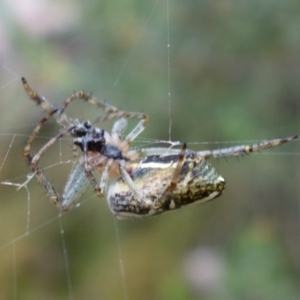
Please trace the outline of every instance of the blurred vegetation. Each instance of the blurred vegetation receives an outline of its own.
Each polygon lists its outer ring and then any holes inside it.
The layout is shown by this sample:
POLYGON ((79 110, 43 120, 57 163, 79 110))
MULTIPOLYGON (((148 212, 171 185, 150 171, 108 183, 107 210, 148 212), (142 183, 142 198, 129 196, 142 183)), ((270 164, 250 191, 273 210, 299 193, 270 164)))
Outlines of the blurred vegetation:
MULTIPOLYGON (((298 133, 300 112, 300 4, 297 0, 243 1, 232 0, 142 1, 46 1, 33 1, 4 1, 0 4, 1 110, 0 149, 1 181, 24 182, 29 171, 21 155, 26 139, 43 113, 28 100, 21 86, 20 77, 25 76, 31 85, 58 106, 73 90, 84 89, 120 108, 148 113, 152 121, 134 145, 153 146, 156 140, 186 141, 193 150, 209 149, 298 133)), ((210 203, 159 217, 142 220, 115 221, 104 199, 98 199, 90 188, 82 198, 82 205, 58 218, 56 210, 49 204, 43 191, 34 179, 29 184, 29 210, 26 189, 16 192, 14 187, 0 185, 1 204, 0 217, 0 299, 99 299, 201 299, 206 300, 229 299, 300 299, 300 276, 299 145, 297 141, 276 149, 240 159, 217 160, 211 161, 227 181, 227 188, 223 196, 210 203), (60 221, 64 232, 69 268, 68 276, 62 242, 60 221), (30 234, 19 239, 28 229, 30 234)), ((58 162, 72 158, 70 139, 52 147, 41 164, 49 169, 49 176, 57 187, 62 188, 70 170, 69 166, 58 162)), ((81 119, 92 119, 98 112, 78 101, 67 112, 81 119)), ((43 130, 35 145, 35 151, 59 130, 54 122, 43 130)))

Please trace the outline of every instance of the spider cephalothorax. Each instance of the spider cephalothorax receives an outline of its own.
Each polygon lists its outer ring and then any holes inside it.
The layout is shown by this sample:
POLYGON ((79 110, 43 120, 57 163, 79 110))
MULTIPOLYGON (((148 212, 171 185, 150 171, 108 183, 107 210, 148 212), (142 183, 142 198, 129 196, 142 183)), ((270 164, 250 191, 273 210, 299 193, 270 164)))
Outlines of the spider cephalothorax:
POLYGON ((78 146, 87 158, 88 152, 99 153, 109 158, 114 159, 124 159, 122 153, 116 146, 106 143, 105 134, 109 134, 102 129, 96 127, 92 127, 91 123, 87 121, 78 124, 71 132, 71 135, 76 138, 73 140, 74 145, 78 146))

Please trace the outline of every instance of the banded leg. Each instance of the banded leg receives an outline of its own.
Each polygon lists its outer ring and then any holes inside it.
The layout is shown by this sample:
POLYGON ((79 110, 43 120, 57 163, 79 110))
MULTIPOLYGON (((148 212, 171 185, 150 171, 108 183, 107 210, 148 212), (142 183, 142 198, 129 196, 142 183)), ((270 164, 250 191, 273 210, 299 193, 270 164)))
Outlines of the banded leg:
MULTIPOLYGON (((115 107, 110 105, 88 94, 83 91, 79 91, 74 93, 64 101, 60 109, 54 117, 59 124, 64 127, 68 126, 72 124, 73 120, 67 116, 64 112, 66 108, 72 101, 77 99, 81 99, 100 108, 104 109, 104 111, 111 112, 115 112, 119 110, 115 107)), ((46 100, 44 96, 40 96, 38 93, 31 89, 26 79, 23 76, 22 79, 23 86, 26 92, 31 99, 44 110, 47 112, 52 112, 55 108, 51 103, 46 100)))
POLYGON ((278 146, 284 143, 286 143, 298 138, 298 134, 293 136, 263 141, 254 144, 248 145, 244 145, 231 147, 218 149, 214 150, 209 150, 201 151, 197 152, 199 155, 207 159, 212 157, 215 158, 223 157, 236 156, 240 156, 253 153, 262 150, 278 146))
MULTIPOLYGON (((96 118, 93 124, 104 121, 109 120, 121 118, 133 118, 142 119, 133 129, 124 140, 129 143, 135 139, 144 129, 146 125, 149 121, 149 118, 146 114, 137 112, 123 111, 118 110, 116 107, 110 105, 83 91, 79 91, 74 93, 69 97, 65 100, 60 109, 54 116, 57 122, 63 127, 67 127, 74 123, 72 119, 67 116, 64 112, 68 105, 73 101, 77 99, 81 99, 104 110, 106 113, 106 115, 96 118)), ((46 100, 44 96, 40 96, 37 92, 33 91, 24 77, 22 77, 22 82, 25 90, 29 97, 40 106, 47 112, 51 112, 55 109, 53 105, 46 100)))
POLYGON ((121 111, 117 111, 106 114, 105 116, 101 116, 95 119, 94 124, 99 122, 103 122, 103 121, 122 118, 129 119, 133 118, 142 119, 138 123, 127 136, 124 141, 128 143, 129 143, 135 139, 145 128, 147 123, 149 123, 150 119, 149 119, 148 115, 139 112, 121 111))
POLYGON ((31 146, 38 133, 42 127, 57 111, 56 109, 51 111, 38 123, 38 124, 34 129, 31 134, 25 146, 23 151, 23 155, 28 161, 30 164, 32 159, 30 153, 31 146))
MULTIPOLYGON (((267 140, 256 143, 249 145, 243 145, 231 147, 223 148, 212 150, 205 150, 196 152, 198 155, 207 159, 210 158, 216 158, 234 156, 240 156, 249 154, 270 148, 275 147, 280 145, 294 140, 298 138, 298 135, 295 135, 282 138, 267 140)), ((154 148, 145 148, 141 149, 145 156, 158 155, 164 156, 171 155, 175 155, 180 153, 180 149, 173 149, 161 147, 154 148)))
POLYGON ((49 147, 50 147, 60 138, 67 133, 71 131, 74 127, 70 127, 54 137, 47 143, 32 157, 30 153, 32 143, 36 137, 39 131, 46 122, 55 114, 57 110, 53 110, 44 117, 38 124, 33 131, 28 140, 25 146, 23 151, 23 155, 27 161, 31 169, 34 173, 37 180, 44 188, 46 190, 47 196, 52 204, 53 204, 61 210, 60 195, 55 189, 39 167, 38 163, 41 157, 49 147))
POLYGON ((59 112, 57 108, 53 106, 50 102, 47 101, 45 97, 40 95, 36 92, 32 90, 27 81, 24 77, 21 78, 23 86, 26 92, 30 98, 32 100, 44 110, 49 113, 54 111, 55 109, 55 114, 54 112, 53 116, 55 119, 61 126, 66 127, 71 125, 73 121, 69 118, 68 118, 66 114, 62 113, 59 112))
POLYGON ((42 109, 46 111, 47 112, 52 112, 55 108, 51 103, 46 100, 44 96, 41 96, 36 92, 32 90, 27 81, 23 76, 21 79, 24 88, 29 97, 38 105, 42 107, 42 109))

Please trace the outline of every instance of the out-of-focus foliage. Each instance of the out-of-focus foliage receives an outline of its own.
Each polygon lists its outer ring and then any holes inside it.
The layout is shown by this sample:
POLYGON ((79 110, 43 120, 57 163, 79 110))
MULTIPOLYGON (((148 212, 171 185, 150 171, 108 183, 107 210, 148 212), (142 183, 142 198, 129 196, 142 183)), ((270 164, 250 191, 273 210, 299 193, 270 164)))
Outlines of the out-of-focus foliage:
MULTIPOLYGON (((299 133, 300 113, 300 5, 297 0, 243 1, 231 0, 171 1, 139 0, 107 1, 32 1, 5 0, 0 5, 0 92, 0 125, 0 181, 24 182, 29 171, 21 155, 26 139, 43 113, 27 99, 18 77, 25 76, 34 88, 58 106, 74 90, 84 89, 122 109, 142 111, 150 115, 151 122, 134 145, 153 146, 155 140, 185 141, 194 150, 217 148, 247 141, 277 137, 299 133)), ((3 299, 84 299, 284 299, 300 299, 300 281, 299 145, 297 141, 276 149, 244 158, 211 161, 228 182, 224 195, 210 203, 148 220, 116 221, 109 211, 105 199, 96 198, 90 188, 83 197, 81 206, 59 217, 34 179, 28 184, 30 202, 28 206, 26 189, 17 192, 13 187, 0 185, 0 289, 3 299), (64 230, 67 253, 65 258, 62 244, 60 221, 64 230), (30 234, 19 239, 28 229, 30 234), (69 277, 67 273, 67 260, 69 265, 69 277)), ((52 147, 41 164, 49 168, 49 176, 61 190, 70 170, 58 162, 72 158, 71 141, 66 140, 52 147)), ((67 111, 74 117, 92 120, 98 112, 78 101, 67 111)), ((35 146, 35 151, 59 130, 53 122, 43 130, 35 146)))

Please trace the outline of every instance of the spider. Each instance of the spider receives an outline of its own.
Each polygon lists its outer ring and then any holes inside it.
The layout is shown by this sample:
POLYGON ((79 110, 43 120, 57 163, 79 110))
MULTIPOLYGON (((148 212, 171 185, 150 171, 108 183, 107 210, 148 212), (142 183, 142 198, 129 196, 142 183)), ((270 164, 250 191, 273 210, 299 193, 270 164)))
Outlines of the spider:
POLYGON ((119 218, 152 216, 194 204, 201 203, 214 199, 222 193, 225 188, 225 180, 207 160, 211 157, 239 156, 279 145, 297 138, 297 135, 283 138, 262 141, 256 144, 195 152, 188 149, 185 143, 181 150, 161 148, 129 149, 130 142, 134 140, 144 129, 149 120, 146 114, 136 112, 122 111, 99 100, 92 96, 81 91, 73 94, 64 101, 60 109, 55 108, 43 97, 39 95, 31 89, 26 80, 22 78, 23 85, 29 97, 44 109, 48 113, 37 125, 30 136, 24 149, 23 153, 38 181, 45 189, 50 202, 61 210, 66 211, 74 205, 89 183, 93 186, 97 195, 101 197, 106 195, 109 206, 114 215, 119 218), (38 166, 41 157, 56 141, 67 134, 73 137, 74 146, 79 148, 83 154, 67 181, 61 197, 38 166), (88 121, 80 122, 76 119, 72 120, 64 112, 67 106, 75 99, 80 99, 104 109, 106 114, 97 118, 93 123, 113 119, 117 119, 112 128, 111 134, 99 128, 95 127, 88 121), (62 131, 45 144, 33 157, 30 153, 31 146, 37 134, 42 127, 51 117, 55 118, 59 125, 63 127, 62 131), (128 118, 136 118, 141 119, 123 141, 122 135, 126 127, 128 118), (99 185, 94 176, 93 171, 102 173, 99 185), (109 178, 117 178, 115 182, 110 185, 106 193, 107 183, 109 178))
POLYGON ((99 100, 83 91, 75 92, 64 101, 60 109, 56 108, 43 97, 31 89, 25 78, 21 79, 26 92, 32 100, 48 113, 38 124, 32 132, 23 150, 23 155, 27 161, 37 180, 44 188, 51 203, 61 210, 66 211, 72 207, 76 202, 89 183, 93 186, 96 193, 101 197, 105 194, 107 183, 109 177, 121 177, 131 188, 136 198, 141 198, 141 194, 135 187, 129 174, 132 172, 131 167, 131 163, 137 160, 142 154, 140 150, 129 150, 130 142, 134 140, 144 129, 149 120, 148 116, 143 113, 117 110, 117 108, 99 100), (44 153, 58 140, 68 134, 74 138, 73 142, 75 151, 77 147, 82 151, 83 155, 69 177, 61 197, 60 195, 39 167, 39 162, 44 153), (104 110, 107 113, 97 118, 93 123, 101 122, 113 119, 117 119, 112 128, 111 134, 100 128, 94 127, 90 121, 79 122, 79 120, 70 118, 66 115, 65 110, 70 103, 76 99, 81 99, 104 110), (52 138, 34 155, 30 154, 31 146, 38 133, 43 126, 53 116, 62 129, 57 135, 52 138), (121 137, 126 127, 128 118, 136 118, 140 120, 123 141, 121 137), (94 170, 102 174, 99 185, 93 174, 94 170))

